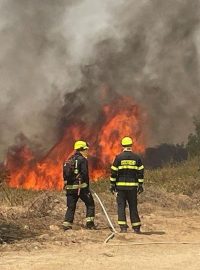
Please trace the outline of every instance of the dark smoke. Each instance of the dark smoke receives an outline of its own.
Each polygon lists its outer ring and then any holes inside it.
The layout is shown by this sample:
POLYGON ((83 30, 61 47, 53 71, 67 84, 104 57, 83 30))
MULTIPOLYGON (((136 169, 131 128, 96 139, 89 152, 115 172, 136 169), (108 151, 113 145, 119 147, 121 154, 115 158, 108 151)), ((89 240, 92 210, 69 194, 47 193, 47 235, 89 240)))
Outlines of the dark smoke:
POLYGON ((72 118, 72 114, 81 113, 82 120, 87 121, 87 119, 94 121, 98 113, 99 99, 99 89, 104 85, 111 91, 113 96, 120 94, 131 95, 143 108, 147 113, 150 122, 146 129, 150 145, 157 145, 161 143, 173 143, 185 141, 193 126, 192 118, 199 113, 199 36, 199 0, 170 0, 166 1, 158 0, 135 0, 117 1, 111 0, 93 1, 85 0, 81 1, 47 0, 3 0, 0 6, 0 28, 1 48, 0 55, 1 63, 0 70, 1 74, 0 85, 1 89, 0 120, 1 133, 0 138, 0 151, 2 156, 7 148, 12 145, 16 136, 22 133, 39 149, 44 151, 54 144, 64 130, 64 125, 72 118))
POLYGON ((112 26, 119 35, 115 38, 104 39, 96 44, 96 56, 90 61, 97 64, 98 70, 95 79, 96 82, 106 82, 112 88, 122 94, 130 94, 146 109, 150 123, 150 129, 147 131, 149 135, 149 143, 153 144, 157 144, 165 142, 173 143, 185 141, 188 135, 189 131, 193 129, 192 117, 200 112, 199 105, 200 101, 199 94, 199 47, 198 43, 199 31, 199 0, 185 1, 176 1, 172 0, 166 1, 155 0, 153 1, 126 1, 122 8, 115 13, 115 19, 112 26))

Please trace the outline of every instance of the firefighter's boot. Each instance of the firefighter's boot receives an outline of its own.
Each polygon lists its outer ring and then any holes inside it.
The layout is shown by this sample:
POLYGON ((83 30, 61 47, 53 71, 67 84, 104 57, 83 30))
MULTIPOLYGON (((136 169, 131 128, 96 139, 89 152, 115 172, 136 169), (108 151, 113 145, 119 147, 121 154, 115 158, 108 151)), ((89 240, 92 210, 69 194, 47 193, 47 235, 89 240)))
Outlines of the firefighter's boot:
POLYGON ((95 227, 94 221, 88 221, 86 224, 86 229, 91 230, 96 230, 96 225, 95 227))
POLYGON ((68 222, 69 221, 64 221, 63 223, 63 227, 64 231, 72 229, 72 223, 68 222))
POLYGON ((120 233, 127 233, 127 226, 120 226, 120 233))
POLYGON ((136 228, 133 228, 133 232, 136 234, 141 234, 141 232, 140 227, 136 228))

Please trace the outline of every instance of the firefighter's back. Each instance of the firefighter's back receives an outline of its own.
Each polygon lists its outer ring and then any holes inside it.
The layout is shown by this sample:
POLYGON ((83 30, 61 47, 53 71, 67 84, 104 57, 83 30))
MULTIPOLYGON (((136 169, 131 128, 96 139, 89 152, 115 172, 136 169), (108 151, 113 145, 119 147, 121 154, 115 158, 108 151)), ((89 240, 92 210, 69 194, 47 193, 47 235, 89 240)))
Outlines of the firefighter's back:
POLYGON ((135 153, 132 151, 124 151, 117 156, 118 171, 118 175, 117 179, 116 184, 118 190, 128 190, 133 189, 133 188, 138 186, 138 169, 141 164, 141 160, 139 156, 135 153))

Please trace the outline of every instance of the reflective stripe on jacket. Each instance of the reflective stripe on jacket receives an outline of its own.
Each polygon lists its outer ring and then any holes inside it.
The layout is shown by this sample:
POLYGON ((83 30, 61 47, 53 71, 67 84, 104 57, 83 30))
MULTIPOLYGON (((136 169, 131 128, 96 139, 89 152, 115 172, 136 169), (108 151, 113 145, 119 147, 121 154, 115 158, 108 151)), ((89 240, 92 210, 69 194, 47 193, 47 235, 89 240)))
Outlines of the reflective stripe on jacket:
POLYGON ((144 180, 144 167, 140 158, 140 157, 131 151, 123 151, 123 152, 116 156, 114 161, 111 167, 111 172, 110 183, 112 184, 116 184, 116 185, 119 190, 123 190, 131 189, 138 186, 138 183, 142 184, 144 180))
POLYGON ((81 188, 84 188, 88 186, 87 183, 81 183, 83 184, 75 185, 67 185, 64 187, 68 190, 73 190, 81 188))

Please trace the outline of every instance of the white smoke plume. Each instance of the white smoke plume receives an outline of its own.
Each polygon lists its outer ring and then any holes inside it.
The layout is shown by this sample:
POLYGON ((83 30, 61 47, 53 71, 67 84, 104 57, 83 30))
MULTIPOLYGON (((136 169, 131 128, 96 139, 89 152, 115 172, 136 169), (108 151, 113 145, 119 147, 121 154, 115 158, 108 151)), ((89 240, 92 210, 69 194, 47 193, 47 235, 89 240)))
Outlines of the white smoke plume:
POLYGON ((70 0, 0 0, 0 38, 1 42, 0 59, 0 126, 1 130, 0 141, 0 158, 3 158, 9 146, 13 144, 17 135, 21 133, 34 143, 42 146, 43 152, 56 142, 59 132, 57 123, 61 107, 65 104, 64 95, 84 85, 87 87, 88 78, 95 82, 95 86, 106 83, 113 89, 122 94, 131 94, 135 99, 146 111, 149 117, 149 144, 156 144, 167 142, 180 142, 186 140, 188 133, 192 131, 192 117, 199 113, 199 57, 200 53, 199 38, 199 0, 188 1, 184 0, 121 0, 117 1, 111 0, 70 0), (92 70, 89 78, 82 72, 85 65, 91 65, 92 70))

